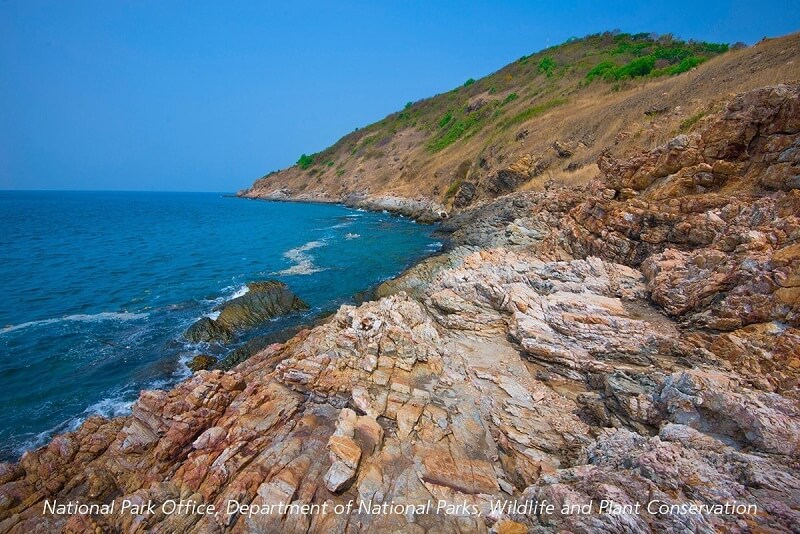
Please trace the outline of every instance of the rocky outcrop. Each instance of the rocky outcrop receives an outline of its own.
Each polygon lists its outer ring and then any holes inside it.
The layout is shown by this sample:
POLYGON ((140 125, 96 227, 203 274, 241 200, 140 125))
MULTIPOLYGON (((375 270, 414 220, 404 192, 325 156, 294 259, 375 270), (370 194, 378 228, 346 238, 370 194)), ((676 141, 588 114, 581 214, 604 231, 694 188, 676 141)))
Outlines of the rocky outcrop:
POLYGON ((94 418, 13 464, 0 464, 0 531, 251 532, 790 532, 800 530, 800 358, 795 291, 797 284, 798 191, 791 187, 794 168, 774 146, 775 136, 795 136, 797 86, 771 88, 740 96, 701 132, 625 162, 602 162, 604 180, 588 189, 516 194, 459 213, 441 226, 450 237, 449 251, 414 268, 381 289, 380 300, 341 308, 324 323, 267 347, 229 371, 200 371, 170 392, 143 392, 128 417, 111 420, 94 418), (94 504, 163 503, 179 499, 216 507, 217 513, 43 514, 46 499, 94 504), (687 176, 699 173, 697 156, 713 168, 704 190, 687 188, 687 176), (737 171, 719 179, 709 158, 737 165, 737 171), (316 505, 310 513, 289 512, 279 505, 316 505), (529 508, 535 502, 553 504, 553 509, 529 508), (763 121, 783 121, 777 131, 763 121), (698 156, 684 154, 695 145, 698 156))
POLYGON ((437 203, 427 199, 421 198, 414 199, 396 196, 360 194, 353 193, 345 196, 341 199, 343 204, 350 207, 372 211, 383 211, 411 218, 421 223, 428 224, 447 218, 448 214, 444 207, 437 203))
POLYGON ((511 164, 487 176, 481 185, 490 194, 490 198, 494 197, 500 194, 506 194, 515 190, 524 183, 539 175, 549 167, 550 163, 542 155, 536 156, 529 154, 525 154, 518 158, 511 164))
MULTIPOLYGON (((717 362, 695 358, 693 344, 683 341, 677 325, 651 309, 648 316, 639 307, 647 290, 640 272, 600 260, 543 261, 528 252, 494 248, 467 254, 460 266, 441 271, 426 287, 420 303, 400 293, 359 307, 343 306, 328 323, 270 347, 227 373, 201 371, 172 392, 144 392, 129 418, 107 421, 91 419, 81 429, 25 456, 17 467, 4 467, 3 527, 13 530, 98 527, 102 529, 196 531, 279 531, 441 528, 485 533, 492 524, 511 521, 532 528, 578 528, 580 517, 491 514, 494 500, 528 496, 575 504, 593 499, 640 501, 653 494, 669 502, 715 503, 725 499, 756 503, 765 514, 741 519, 764 525, 793 525, 800 517, 782 499, 795 496, 798 474, 793 466, 800 434, 794 401, 753 389, 717 362), (344 504, 351 500, 376 503, 467 502, 483 515, 385 514, 273 514, 62 516, 41 515, 42 498, 80 498, 82 502, 165 501, 182 497, 226 509, 230 500, 255 506, 281 503, 344 504), (762 489, 768 477, 784 481, 775 492, 762 489), (674 494, 675 485, 685 488, 683 496, 674 494)), ((684 518, 650 515, 626 519, 650 530, 680 531, 684 518)), ((711 529, 741 520, 736 514, 691 519, 711 529)), ((597 515, 582 519, 596 526, 622 519, 597 515)))
POLYGON ((260 281, 247 284, 248 291, 244 294, 224 303, 214 309, 218 314, 215 318, 203 317, 191 326, 185 333, 186 338, 194 342, 222 341, 226 342, 234 338, 237 333, 256 327, 273 318, 296 311, 307 310, 308 306, 283 283, 275 280, 260 281))
POLYGON ((717 120, 708 122, 704 128, 693 134, 679 136, 663 146, 625 161, 618 161, 606 153, 598 161, 604 179, 596 186, 597 195, 574 210, 569 218, 566 236, 576 254, 599 254, 614 260, 637 265, 650 255, 668 248, 691 249, 714 244, 727 252, 758 237, 741 235, 743 230, 774 234, 775 243, 767 243, 773 248, 793 240, 793 217, 797 212, 797 192, 800 186, 800 126, 797 119, 800 97, 798 85, 766 88, 737 96, 717 120))
POLYGON ((560 244, 578 257, 593 255, 643 268, 653 300, 673 316, 713 330, 732 331, 748 325, 775 321, 796 327, 800 325, 800 244, 800 88, 795 85, 765 88, 736 97, 720 116, 695 134, 679 136, 664 146, 621 163, 606 154, 599 162, 603 177, 598 196, 580 204, 567 216, 560 244))
POLYGON ((334 197, 326 193, 308 192, 298 193, 286 188, 279 188, 265 192, 261 190, 245 190, 236 195, 246 198, 286 202, 337 203, 353 208, 371 211, 382 211, 410 218, 424 224, 430 224, 448 218, 448 213, 444 206, 437 202, 426 198, 412 198, 390 195, 376 195, 365 192, 352 192, 334 197))

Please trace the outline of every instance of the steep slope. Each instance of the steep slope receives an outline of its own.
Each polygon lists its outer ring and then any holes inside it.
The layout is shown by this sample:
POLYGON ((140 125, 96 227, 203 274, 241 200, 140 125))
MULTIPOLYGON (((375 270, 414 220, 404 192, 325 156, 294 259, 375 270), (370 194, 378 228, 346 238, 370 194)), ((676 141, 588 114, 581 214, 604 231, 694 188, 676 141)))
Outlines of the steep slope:
POLYGON ((384 289, 385 298, 356 307, 344 305, 328 322, 266 349, 228 372, 201 372, 172 391, 144 391, 129 417, 110 420, 94 418, 13 464, 0 464, 0 532, 283 532, 582 532, 791 532, 800 529, 800 294, 800 84, 767 87, 739 95, 695 131, 631 159, 601 158, 601 179, 582 187, 513 193, 491 203, 465 209, 446 222, 455 248, 421 264, 384 289), (56 514, 43 508, 46 498, 90 504, 142 505, 134 512, 56 514), (500 508, 506 498, 519 501, 520 507, 500 508), (553 509, 530 508, 536 502, 553 504, 553 509), (173 512, 181 499, 186 511, 173 512))
POLYGON ((800 79, 800 34, 763 41, 752 47, 727 51, 716 45, 608 33, 575 40, 524 58, 489 76, 436 97, 416 102, 372 125, 348 134, 330 148, 301 159, 296 166, 264 176, 240 194, 251 197, 364 203, 428 219, 518 189, 539 189, 546 183, 581 184, 597 174, 596 159, 605 149, 620 157, 651 149, 679 133, 691 131, 702 118, 722 108, 732 94, 762 86, 800 79), (652 66, 653 71, 647 76, 635 76, 637 64, 643 73, 652 66), (383 197, 397 197, 420 202, 403 202, 383 197), (698 65, 699 58, 710 58, 698 65))

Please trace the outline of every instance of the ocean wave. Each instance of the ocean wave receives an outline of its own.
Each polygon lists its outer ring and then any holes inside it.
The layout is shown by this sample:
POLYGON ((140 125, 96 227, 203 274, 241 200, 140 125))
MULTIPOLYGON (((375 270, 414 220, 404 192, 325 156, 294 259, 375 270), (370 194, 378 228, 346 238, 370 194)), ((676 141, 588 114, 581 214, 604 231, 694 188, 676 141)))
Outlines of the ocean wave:
POLYGON ((320 228, 317 230, 321 230, 336 229, 345 228, 353 225, 355 221, 355 219, 351 219, 344 222, 338 223, 328 227, 320 228))
POLYGON ((209 298, 201 299, 200 302, 210 304, 216 306, 242 296, 249 292, 249 287, 246 284, 242 285, 229 285, 221 289, 222 295, 212 299, 209 298))
POLYGON ((96 314, 78 314, 70 315, 59 318, 53 318, 23 323, 16 325, 10 325, 0 329, 0 335, 31 327, 47 325, 62 322, 76 321, 77 322, 98 322, 111 320, 122 321, 129 321, 136 320, 148 317, 149 313, 111 312, 101 312, 96 314))
POLYGON ((81 416, 76 419, 78 420, 77 427, 89 416, 98 415, 107 418, 111 418, 129 414, 134 401, 124 398, 131 394, 126 391, 114 396, 102 399, 86 408, 81 416))
POLYGON ((36 434, 28 434, 29 437, 21 439, 12 445, 11 449, 16 456, 20 456, 26 451, 35 449, 48 443, 54 436, 77 430, 88 417, 98 415, 108 419, 129 414, 134 400, 126 400, 126 396, 130 399, 133 392, 126 390, 102 399, 86 408, 82 413, 59 423, 54 426, 36 434))
POLYGON ((249 292, 249 288, 247 285, 243 285, 235 292, 228 298, 225 300, 232 300, 239 297, 243 296, 249 292))
POLYGON ((127 387, 120 388, 98 401, 86 407, 82 413, 72 416, 48 429, 19 440, 10 447, 16 456, 20 456, 26 451, 41 447, 50 441, 54 436, 75 431, 90 417, 99 416, 109 419, 129 415, 132 407, 139 395, 139 390, 143 389, 156 390, 168 390, 184 379, 189 378, 192 373, 188 369, 185 364, 196 354, 189 354, 187 358, 180 360, 184 365, 180 365, 169 376, 151 379, 135 388, 127 387))
POLYGON ((361 237, 360 234, 356 233, 347 233, 345 236, 345 238, 349 240, 354 239, 361 237))
POLYGON ((307 275, 326 270, 317 266, 313 262, 314 258, 306 252, 326 245, 323 241, 311 241, 301 246, 290 250, 283 254, 284 257, 295 263, 292 266, 276 273, 279 275, 307 275))
POLYGON ((209 312, 204 314, 200 317, 196 317, 193 321, 200 320, 198 318, 207 317, 215 321, 219 316, 221 312, 215 309, 215 308, 220 305, 245 295, 249 292, 249 287, 245 284, 240 286, 230 285, 221 290, 226 293, 214 299, 206 299, 203 301, 215 305, 209 312))

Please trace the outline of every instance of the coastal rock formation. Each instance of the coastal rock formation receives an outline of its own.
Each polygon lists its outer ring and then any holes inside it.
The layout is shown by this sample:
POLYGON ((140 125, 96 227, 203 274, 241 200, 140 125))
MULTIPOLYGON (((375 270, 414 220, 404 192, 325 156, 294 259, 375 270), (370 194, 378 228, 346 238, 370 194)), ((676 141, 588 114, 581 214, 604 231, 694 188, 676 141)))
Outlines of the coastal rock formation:
POLYGON ((800 530, 800 328, 798 314, 800 212, 796 154, 800 127, 799 86, 778 86, 741 95, 698 132, 623 162, 603 155, 601 180, 584 190, 555 189, 514 194, 454 215, 442 227, 452 240, 446 253, 422 263, 378 290, 382 298, 357 306, 343 306, 324 323, 267 347, 229 371, 200 371, 171 391, 144 391, 127 418, 94 418, 13 464, 0 464, 0 532, 73 531, 178 532, 790 532, 800 530), (96 504, 155 503, 155 513, 43 515, 45 499, 96 504), (177 500, 216 506, 216 513, 165 513, 162 504, 177 500), (316 506, 306 514, 284 507, 288 504, 316 506), (535 502, 553 504, 553 510, 523 506, 535 502))
POLYGON ((421 223, 432 223, 447 218, 448 214, 443 206, 431 200, 422 198, 413 199, 395 196, 382 195, 378 196, 352 193, 342 199, 343 204, 350 207, 375 211, 385 211, 412 218, 421 223))
POLYGON ((214 355, 200 354, 192 358, 192 359, 187 365, 192 372, 196 372, 202 370, 207 370, 213 367, 217 363, 217 359, 214 355))
POLYGON ((618 161, 606 152, 598 162, 603 178, 596 186, 597 194, 573 210, 565 221, 564 243, 577 256, 598 255, 616 261, 637 266, 649 256, 669 248, 688 250, 710 246, 724 253, 767 247, 776 250, 793 242, 800 189, 800 126, 798 122, 800 90, 795 85, 770 87, 738 95, 717 119, 691 135, 680 135, 665 145, 625 161, 618 161))
POLYGON ((186 338, 193 342, 210 341, 230 341, 237 333, 260 325, 270 319, 296 311, 307 310, 308 306, 283 283, 275 280, 253 282, 247 284, 248 291, 244 294, 222 304, 213 310, 219 314, 215 318, 203 317, 191 326, 185 333, 186 338))

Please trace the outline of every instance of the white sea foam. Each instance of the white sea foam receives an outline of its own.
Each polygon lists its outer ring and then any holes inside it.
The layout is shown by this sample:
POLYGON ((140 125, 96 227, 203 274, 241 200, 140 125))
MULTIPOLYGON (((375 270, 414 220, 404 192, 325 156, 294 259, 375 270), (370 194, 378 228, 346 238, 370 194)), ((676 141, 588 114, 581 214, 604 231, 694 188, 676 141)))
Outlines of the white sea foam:
POLYGON ((325 270, 313 264, 313 257, 307 252, 325 245, 324 241, 311 241, 301 246, 290 250, 283 254, 284 257, 295 263, 292 266, 276 273, 280 275, 308 275, 325 270))
MULTIPOLYGON (((237 289, 229 294, 225 294, 213 299, 207 299, 203 301, 214 305, 215 307, 219 305, 245 295, 249 292, 249 287, 246 285, 236 286, 233 285, 224 287, 221 291, 226 292, 231 291, 235 288, 237 289)), ((220 315, 220 311, 211 309, 213 310, 206 313, 201 317, 207 317, 215 321, 220 315)), ((191 321, 194 322, 198 319, 196 318, 191 321)))
POLYGON ((64 317, 62 320, 92 322, 98 322, 108 320, 128 321, 145 318, 149 315, 146 313, 114 312, 103 312, 96 314, 77 314, 64 317))
MULTIPOLYGON (((123 388, 116 391, 109 396, 98 401, 87 407, 81 414, 74 416, 63 422, 15 445, 14 450, 18 455, 46 444, 56 435, 77 430, 86 419, 92 416, 98 415, 108 419, 131 414, 132 406, 136 398, 134 391, 128 388, 123 388)), ((169 389, 182 380, 188 378, 192 374, 185 365, 179 365, 176 370, 171 376, 152 380, 145 384, 144 388, 153 390, 160 389, 169 389)), ((191 354, 185 361, 181 360, 184 364, 195 355, 191 354)))
POLYGON ((84 418, 93 415, 99 415, 107 418, 111 418, 123 415, 127 415, 130 411, 133 402, 129 400, 123 400, 124 392, 117 395, 103 399, 91 405, 84 411, 83 416, 78 420, 82 422, 84 418))
POLYGON ((73 417, 14 445, 14 451, 17 455, 21 455, 26 451, 32 450, 46 444, 56 435, 76 431, 89 416, 98 415, 107 418, 111 418, 129 414, 131 410, 133 400, 122 400, 127 395, 124 391, 101 400, 86 408, 82 414, 73 417))
POLYGON ((128 321, 140 319, 148 317, 149 313, 111 312, 102 312, 95 314, 77 314, 66 316, 59 318, 53 318, 23 323, 16 325, 10 325, 0 329, 0 335, 26 328, 36 326, 40 326, 62 322, 74 321, 79 322, 98 322, 110 320, 123 321, 128 321))
POLYGON ((231 296, 228 300, 232 300, 239 297, 243 296, 249 292, 249 288, 247 285, 243 285, 234 293, 231 296))
POLYGON ((355 233, 347 233, 345 236, 345 238, 349 240, 352 239, 356 239, 362 236, 359 235, 361 234, 355 233))

